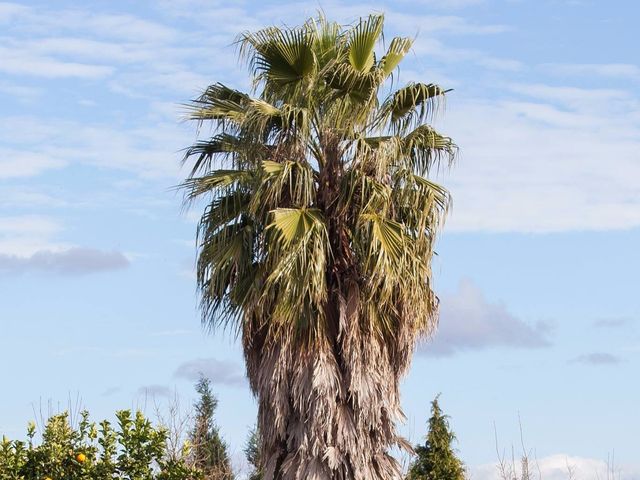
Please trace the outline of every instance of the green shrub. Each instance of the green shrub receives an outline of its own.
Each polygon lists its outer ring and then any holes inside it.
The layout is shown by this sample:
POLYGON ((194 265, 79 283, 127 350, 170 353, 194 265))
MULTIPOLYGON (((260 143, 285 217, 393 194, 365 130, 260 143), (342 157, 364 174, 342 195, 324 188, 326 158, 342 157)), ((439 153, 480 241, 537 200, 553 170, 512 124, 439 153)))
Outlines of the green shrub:
POLYGON ((46 422, 40 442, 35 443, 36 427, 34 423, 29 423, 26 441, 3 439, 0 445, 0 480, 111 480, 115 478, 125 480, 199 480, 203 478, 202 473, 187 462, 189 447, 185 445, 180 458, 167 454, 168 431, 162 427, 156 427, 140 412, 133 414, 128 409, 116 412, 117 424, 115 428, 106 420, 98 425, 90 421, 88 412, 82 412, 77 427, 72 426, 67 412, 52 416, 46 422))

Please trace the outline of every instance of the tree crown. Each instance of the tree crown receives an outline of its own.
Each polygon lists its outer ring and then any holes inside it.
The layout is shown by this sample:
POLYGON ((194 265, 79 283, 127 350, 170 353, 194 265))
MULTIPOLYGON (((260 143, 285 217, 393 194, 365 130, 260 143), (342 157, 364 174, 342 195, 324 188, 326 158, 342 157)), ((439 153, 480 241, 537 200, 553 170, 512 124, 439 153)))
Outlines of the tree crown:
POLYGON ((382 339, 397 337, 404 330, 428 332, 436 321, 437 300, 431 288, 431 260, 433 244, 450 200, 447 190, 427 177, 436 165, 453 160, 457 148, 451 139, 438 133, 427 123, 442 104, 446 90, 434 84, 410 83, 385 95, 385 86, 393 85, 393 74, 412 46, 413 39, 398 37, 383 45, 383 15, 371 15, 345 27, 319 16, 296 28, 268 28, 239 36, 240 54, 251 70, 255 97, 218 83, 211 86, 189 106, 189 117, 199 123, 211 123, 214 135, 187 148, 185 159, 193 162, 190 176, 183 185, 188 201, 205 197, 207 204, 198 229, 199 252, 197 274, 205 322, 210 325, 232 325, 250 336, 259 332, 274 341, 300 341, 302 346, 322 342, 337 317, 360 318, 366 328, 382 339))

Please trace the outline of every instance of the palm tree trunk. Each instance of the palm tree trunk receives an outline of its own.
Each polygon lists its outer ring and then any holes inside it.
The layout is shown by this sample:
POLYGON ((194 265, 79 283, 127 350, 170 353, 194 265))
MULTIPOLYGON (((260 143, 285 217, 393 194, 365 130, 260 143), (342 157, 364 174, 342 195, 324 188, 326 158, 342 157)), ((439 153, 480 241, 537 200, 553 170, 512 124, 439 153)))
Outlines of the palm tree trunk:
POLYGON ((247 371, 252 389, 259 402, 258 422, 262 437, 262 449, 265 475, 264 480, 397 480, 401 478, 401 470, 396 460, 388 453, 390 448, 397 445, 411 451, 410 445, 396 433, 395 422, 404 418, 400 407, 399 382, 410 362, 415 340, 410 328, 400 328, 392 341, 379 338, 357 312, 357 292, 351 291, 351 303, 340 296, 336 306, 337 322, 327 321, 322 332, 316 338, 312 347, 306 347, 296 340, 272 342, 266 332, 253 330, 245 324, 243 340, 247 371), (326 328, 333 323, 338 328, 326 328))

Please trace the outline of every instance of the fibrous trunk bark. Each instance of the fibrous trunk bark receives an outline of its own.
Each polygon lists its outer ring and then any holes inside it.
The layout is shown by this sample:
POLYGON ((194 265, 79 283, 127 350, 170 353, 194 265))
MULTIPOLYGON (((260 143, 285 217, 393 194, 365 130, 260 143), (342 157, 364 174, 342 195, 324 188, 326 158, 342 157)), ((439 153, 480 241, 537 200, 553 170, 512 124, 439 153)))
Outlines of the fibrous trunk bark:
POLYGON ((348 297, 339 299, 337 333, 335 337, 327 328, 323 339, 310 348, 301 347, 295 340, 270 342, 268 336, 245 332, 243 341, 248 375, 259 406, 258 423, 262 438, 265 480, 395 480, 401 478, 400 466, 388 451, 394 446, 412 449, 397 433, 395 423, 404 418, 400 407, 399 382, 409 364, 416 338, 410 329, 399 329, 393 342, 383 341, 361 321, 356 307, 352 309, 348 297))

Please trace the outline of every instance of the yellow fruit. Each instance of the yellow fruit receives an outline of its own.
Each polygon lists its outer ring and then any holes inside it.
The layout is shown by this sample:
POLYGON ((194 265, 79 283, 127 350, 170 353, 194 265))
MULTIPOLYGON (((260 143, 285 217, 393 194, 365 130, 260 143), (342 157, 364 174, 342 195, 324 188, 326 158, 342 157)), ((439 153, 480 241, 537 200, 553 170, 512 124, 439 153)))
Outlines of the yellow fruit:
POLYGON ((76 455, 76 460, 80 463, 84 463, 86 460, 86 455, 82 453, 80 453, 76 455))
POLYGON ((42 480, 52 480, 50 477, 46 477, 42 480))

